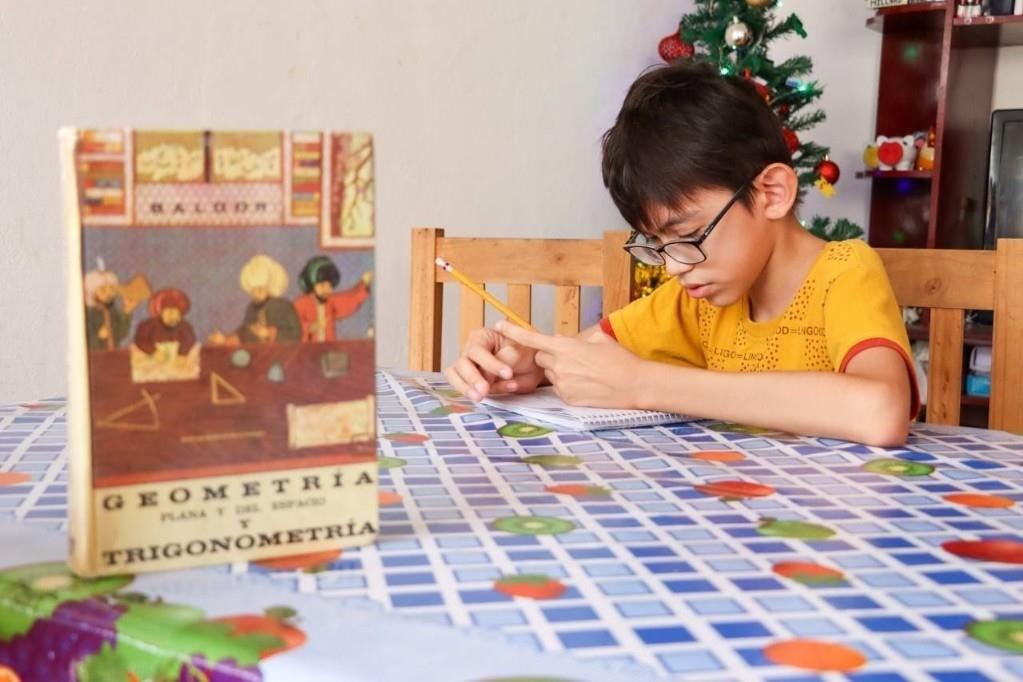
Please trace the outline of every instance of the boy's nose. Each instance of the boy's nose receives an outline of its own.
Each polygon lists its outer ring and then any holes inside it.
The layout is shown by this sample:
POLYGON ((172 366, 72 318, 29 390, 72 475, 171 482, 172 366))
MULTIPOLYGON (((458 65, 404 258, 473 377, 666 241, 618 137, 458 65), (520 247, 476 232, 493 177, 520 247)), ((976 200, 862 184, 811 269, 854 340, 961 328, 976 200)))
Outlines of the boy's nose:
POLYGON ((665 257, 665 270, 667 274, 673 277, 678 277, 689 272, 695 265, 681 263, 670 257, 665 257))

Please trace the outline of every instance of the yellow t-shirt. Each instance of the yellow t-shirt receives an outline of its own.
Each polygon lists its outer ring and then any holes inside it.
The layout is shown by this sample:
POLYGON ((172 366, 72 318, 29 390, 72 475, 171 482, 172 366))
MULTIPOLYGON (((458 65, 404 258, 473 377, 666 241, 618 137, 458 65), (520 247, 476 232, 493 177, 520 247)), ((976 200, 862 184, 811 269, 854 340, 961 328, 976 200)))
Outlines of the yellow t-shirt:
POLYGON ((918 391, 904 323, 880 257, 862 239, 827 243, 792 300, 780 316, 771 321, 755 322, 750 319, 748 296, 726 307, 717 307, 702 299, 693 299, 674 277, 649 295, 611 314, 600 326, 639 357, 655 361, 730 372, 793 371, 844 371, 852 357, 869 347, 886 346, 898 351, 905 361, 911 382, 913 417, 919 409, 918 391))

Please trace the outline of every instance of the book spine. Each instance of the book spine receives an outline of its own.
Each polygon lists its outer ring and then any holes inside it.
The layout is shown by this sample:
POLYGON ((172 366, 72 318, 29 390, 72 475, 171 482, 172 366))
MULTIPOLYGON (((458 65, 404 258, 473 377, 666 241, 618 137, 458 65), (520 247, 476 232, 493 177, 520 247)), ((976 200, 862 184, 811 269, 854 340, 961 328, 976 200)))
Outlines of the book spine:
POLYGON ((92 521, 92 481, 90 413, 83 285, 79 191, 75 159, 78 129, 66 127, 60 129, 58 136, 61 166, 61 185, 64 227, 67 249, 67 398, 67 422, 69 473, 69 508, 68 519, 70 548, 69 563, 74 572, 84 575, 91 575, 95 570, 92 559, 92 549, 95 545, 94 528, 92 521))

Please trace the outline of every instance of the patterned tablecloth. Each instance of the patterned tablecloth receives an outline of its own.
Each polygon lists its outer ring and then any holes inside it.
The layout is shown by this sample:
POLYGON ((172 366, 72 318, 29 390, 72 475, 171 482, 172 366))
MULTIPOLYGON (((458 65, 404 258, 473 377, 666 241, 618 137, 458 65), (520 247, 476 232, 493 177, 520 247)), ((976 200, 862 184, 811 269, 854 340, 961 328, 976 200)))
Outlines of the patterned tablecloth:
MULTIPOLYGON (((408 679, 415 667, 329 667, 331 654, 350 662, 360 657, 335 642, 317 650, 316 633, 352 613, 369 620, 358 654, 368 659, 437 658, 442 662, 416 676, 426 679, 476 679, 520 675, 599 680, 665 677, 706 680, 936 680, 940 682, 1023 679, 1023 438, 999 432, 917 426, 905 448, 884 450, 835 440, 797 437, 734 424, 709 422, 596 433, 559 433, 459 400, 439 377, 382 374, 378 374, 382 540, 374 546, 293 564, 269 562, 166 574, 165 578, 228 580, 236 596, 249 592, 297 609, 309 642, 261 662, 258 672, 267 677, 306 658, 325 679, 408 679)), ((0 409, 0 518, 15 517, 19 527, 63 530, 66 505, 63 404, 50 401, 0 409)), ((54 557, 13 556, 0 528, 0 568, 54 557)), ((201 605, 209 618, 225 611, 205 596, 201 605)))

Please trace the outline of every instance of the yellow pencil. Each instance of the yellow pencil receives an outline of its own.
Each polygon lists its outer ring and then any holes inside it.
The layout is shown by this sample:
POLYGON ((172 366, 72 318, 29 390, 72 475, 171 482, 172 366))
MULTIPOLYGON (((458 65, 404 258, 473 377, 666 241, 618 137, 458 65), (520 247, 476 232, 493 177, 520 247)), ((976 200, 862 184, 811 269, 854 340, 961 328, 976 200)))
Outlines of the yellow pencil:
POLYGON ((499 300, 480 286, 459 272, 447 261, 439 257, 434 261, 438 266, 446 271, 455 279, 478 295, 485 301, 490 304, 497 310, 503 314, 510 320, 519 326, 532 331, 536 331, 530 324, 515 313, 499 300))

